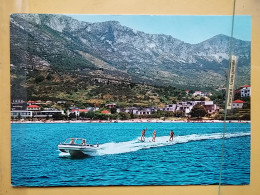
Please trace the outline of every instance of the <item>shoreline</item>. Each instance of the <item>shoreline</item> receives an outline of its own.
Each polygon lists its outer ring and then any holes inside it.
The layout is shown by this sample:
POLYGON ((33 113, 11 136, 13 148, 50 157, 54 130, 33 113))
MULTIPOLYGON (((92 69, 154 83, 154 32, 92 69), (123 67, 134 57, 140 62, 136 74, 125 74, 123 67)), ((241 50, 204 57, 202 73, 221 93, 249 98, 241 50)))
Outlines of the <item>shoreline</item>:
MULTIPOLYGON (((222 120, 198 120, 194 121, 178 120, 168 120, 150 119, 133 119, 129 120, 86 120, 70 120, 65 121, 63 120, 59 120, 55 121, 51 120, 43 121, 45 120, 37 121, 26 121, 28 120, 20 121, 11 121, 11 124, 27 124, 42 123, 42 124, 46 123, 51 124, 70 123, 224 123, 224 121, 222 120)), ((231 120, 227 120, 226 123, 251 123, 251 121, 247 121, 231 120)))

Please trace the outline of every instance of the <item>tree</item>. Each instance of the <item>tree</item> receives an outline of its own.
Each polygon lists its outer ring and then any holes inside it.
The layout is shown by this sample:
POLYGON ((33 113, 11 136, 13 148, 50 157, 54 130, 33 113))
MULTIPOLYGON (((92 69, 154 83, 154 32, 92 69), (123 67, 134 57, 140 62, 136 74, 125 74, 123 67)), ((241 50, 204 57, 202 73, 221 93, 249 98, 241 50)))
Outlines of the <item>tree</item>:
POLYGON ((234 95, 234 100, 241 99, 240 90, 239 92, 235 92, 234 95))
POLYGON ((134 118, 133 109, 130 114, 130 118, 133 119, 134 118))
POLYGON ((250 120, 251 119, 250 114, 251 113, 246 113, 242 115, 241 120, 250 120))
POLYGON ((174 112, 170 111, 166 111, 165 113, 165 117, 173 117, 174 116, 174 112))
POLYGON ((250 109, 251 105, 250 101, 251 103, 250 98, 251 97, 245 97, 241 99, 246 102, 243 104, 243 109, 250 109))
POLYGON ((250 109, 250 102, 245 102, 247 103, 244 103, 242 108, 245 109, 250 109))
POLYGON ((123 120, 131 119, 130 118, 130 114, 125 112, 120 112, 119 114, 119 118, 123 120))
POLYGON ((88 118, 93 119, 95 115, 93 111, 90 111, 84 115, 86 116, 84 117, 88 118))
POLYGON ((118 113, 117 112, 117 108, 113 107, 110 109, 111 113, 112 114, 118 113))
POLYGON ((50 74, 52 73, 49 73, 46 78, 46 79, 50 81, 53 80, 54 77, 50 74))
POLYGON ((52 116, 53 120, 63 120, 64 116, 60 113, 54 113, 52 116))
POLYGON ((40 75, 36 77, 35 80, 36 83, 40 83, 40 82, 44 81, 44 77, 41 75, 40 75))
POLYGON ((116 114, 110 114, 109 117, 111 120, 115 120, 118 119, 119 116, 118 113, 114 113, 116 114))
POLYGON ((210 95, 210 98, 213 102, 214 100, 214 103, 218 105, 222 108, 226 107, 225 106, 224 104, 225 100, 225 91, 216 91, 214 92, 213 93, 211 97, 210 95))
POLYGON ((200 101, 205 101, 205 97, 200 97, 200 101))
POLYGON ((174 116, 177 117, 184 117, 185 115, 186 114, 182 111, 176 111, 175 113, 174 111, 174 116))
POLYGON ((69 116, 70 121, 71 119, 76 118, 76 114, 74 113, 70 113, 69 116))
POLYGON ((190 90, 189 93, 191 96, 195 91, 194 90, 190 90))
POLYGON ((191 117, 196 117, 200 118, 205 116, 207 113, 207 112, 204 106, 197 104, 192 108, 192 109, 190 113, 191 117))
POLYGON ((86 117, 86 113, 84 112, 80 112, 79 116, 82 118, 85 118, 86 117))
POLYGON ((157 111, 152 113, 152 117, 156 118, 165 117, 166 113, 166 111, 158 110, 157 111))
POLYGON ((177 102, 178 101, 174 98, 172 101, 172 104, 176 104, 177 102))
POLYGON ((18 117, 16 117, 20 120, 22 118, 20 113, 18 113, 18 117))

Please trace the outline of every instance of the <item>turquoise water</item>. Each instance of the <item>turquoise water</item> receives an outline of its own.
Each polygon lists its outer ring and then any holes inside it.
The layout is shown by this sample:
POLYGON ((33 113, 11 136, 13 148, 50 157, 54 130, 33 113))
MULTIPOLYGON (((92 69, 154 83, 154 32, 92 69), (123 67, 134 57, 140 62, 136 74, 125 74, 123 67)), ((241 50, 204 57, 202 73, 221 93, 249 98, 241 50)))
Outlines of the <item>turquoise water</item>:
MULTIPOLYGON (((219 178, 223 123, 72 123, 66 124, 11 124, 11 183, 15 186, 89 186, 124 185, 206 185, 218 184, 219 178), (100 151, 93 156, 77 159, 71 158, 58 150, 57 145, 69 137, 77 137, 86 138, 88 143, 93 144, 99 143, 100 147, 100 151), (140 138, 141 130, 147 126, 146 139, 144 143, 137 141, 140 138), (172 128, 176 136, 172 143, 167 142, 172 128), (150 142, 152 138, 153 129, 157 132, 156 143, 150 142)), ((250 183, 250 124, 234 123, 228 123, 225 144, 222 184, 244 185, 250 183)))

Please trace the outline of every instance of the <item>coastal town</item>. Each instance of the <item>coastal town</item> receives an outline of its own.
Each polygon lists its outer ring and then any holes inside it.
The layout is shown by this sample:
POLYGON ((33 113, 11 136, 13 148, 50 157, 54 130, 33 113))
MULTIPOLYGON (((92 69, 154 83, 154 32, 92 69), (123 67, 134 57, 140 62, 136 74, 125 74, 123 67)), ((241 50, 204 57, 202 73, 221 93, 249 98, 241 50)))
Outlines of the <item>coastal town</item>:
MULTIPOLYGON (((181 121, 204 120, 223 120, 224 114, 223 116, 224 107, 221 107, 211 100, 212 93, 210 92, 195 91, 190 95, 190 91, 186 90, 186 95, 192 97, 188 100, 183 100, 170 104, 166 104, 162 107, 151 106, 149 107, 143 107, 133 106, 121 107, 114 102, 108 102, 104 104, 90 106, 82 108, 74 104, 76 103, 60 100, 55 102, 51 101, 44 101, 40 100, 32 101, 18 100, 16 99, 11 101, 11 116, 12 122, 31 121, 47 122, 56 121, 101 121, 103 120, 113 122, 128 120, 136 121, 140 120, 144 121, 146 119, 148 122, 154 119, 164 121, 181 121)), ((232 104, 232 116, 227 119, 233 120, 250 120, 250 104, 243 99, 250 99, 251 93, 251 89, 250 85, 244 85, 235 90, 234 100, 232 104)), ((219 90, 226 90, 224 89, 216 89, 219 90)))

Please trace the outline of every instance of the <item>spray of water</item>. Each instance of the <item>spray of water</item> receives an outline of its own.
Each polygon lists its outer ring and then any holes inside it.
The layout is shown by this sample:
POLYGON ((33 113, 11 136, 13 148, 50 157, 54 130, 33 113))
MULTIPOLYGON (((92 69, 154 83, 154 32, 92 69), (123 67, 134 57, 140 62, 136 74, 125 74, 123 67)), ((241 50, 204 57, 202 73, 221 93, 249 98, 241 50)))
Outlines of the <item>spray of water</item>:
MULTIPOLYGON (((140 142, 137 138, 133 140, 130 141, 114 143, 115 142, 101 144, 99 149, 96 153, 92 155, 96 156, 125 153, 134 152, 143 149, 147 149, 157 147, 170 146, 168 145, 180 144, 195 141, 197 141, 215 139, 222 139, 223 135, 222 133, 214 133, 212 134, 194 134, 181 136, 177 136, 172 140, 174 141, 169 141, 169 136, 165 136, 157 137, 155 142, 152 142, 152 137, 147 137, 145 141, 146 142, 140 142)), ((226 139, 237 137, 250 136, 250 132, 237 132, 235 133, 226 133, 225 136, 226 139)), ((60 157, 66 157, 70 155, 66 153, 60 153, 60 157)))
MULTIPOLYGON (((169 136, 167 136, 157 137, 155 142, 152 142, 152 137, 148 137, 145 142, 139 142, 137 137, 135 140, 125 142, 113 143, 107 143, 100 145, 100 149, 97 154, 98 155, 117 154, 137 151, 141 149, 146 149, 156 147, 160 147, 170 145, 185 143, 193 141, 207 140, 212 139, 221 139, 223 135, 221 134, 223 133, 216 133, 212 134, 201 134, 203 135, 195 134, 187 135, 183 136, 179 136, 175 137, 173 141, 169 143, 169 136)), ((237 132, 239 133, 227 133, 225 136, 226 139, 235 137, 248 136, 251 134, 249 133, 237 132)))

